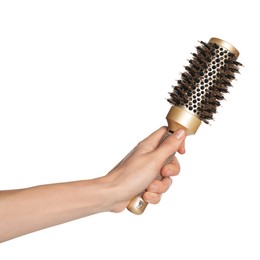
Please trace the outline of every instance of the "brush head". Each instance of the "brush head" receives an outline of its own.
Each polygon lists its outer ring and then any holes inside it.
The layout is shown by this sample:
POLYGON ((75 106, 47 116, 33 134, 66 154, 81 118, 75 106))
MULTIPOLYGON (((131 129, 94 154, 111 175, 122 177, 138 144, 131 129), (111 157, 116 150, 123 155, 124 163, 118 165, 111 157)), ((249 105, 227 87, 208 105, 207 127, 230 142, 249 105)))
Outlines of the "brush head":
POLYGON ((196 47, 196 52, 192 54, 193 58, 189 60, 189 65, 185 66, 185 70, 181 75, 181 79, 177 81, 177 85, 173 86, 173 90, 170 94, 170 98, 166 99, 173 105, 183 109, 186 112, 190 113, 196 117, 201 121, 208 123, 213 117, 217 110, 217 107, 220 106, 220 101, 224 99, 224 94, 228 93, 228 89, 231 85, 231 81, 235 79, 235 74, 239 72, 239 68, 242 64, 236 61, 236 60, 240 53, 230 44, 218 38, 213 38, 207 43, 200 41, 200 45, 196 47))

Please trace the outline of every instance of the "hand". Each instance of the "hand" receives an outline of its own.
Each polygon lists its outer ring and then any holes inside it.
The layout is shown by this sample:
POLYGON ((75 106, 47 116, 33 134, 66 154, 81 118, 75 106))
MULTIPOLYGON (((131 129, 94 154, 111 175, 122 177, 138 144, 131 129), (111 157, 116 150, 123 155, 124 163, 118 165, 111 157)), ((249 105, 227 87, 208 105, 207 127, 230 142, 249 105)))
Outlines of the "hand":
POLYGON ((174 155, 173 160, 170 164, 163 166, 168 157, 178 151, 181 154, 185 153, 184 140, 186 136, 186 132, 183 130, 179 130, 169 137, 158 147, 159 143, 162 137, 167 131, 166 127, 162 127, 149 136, 138 144, 129 155, 125 158, 107 175, 108 181, 114 183, 114 202, 112 210, 114 212, 119 212, 126 208, 131 199, 146 189, 147 191, 144 193, 143 198, 146 202, 154 204, 159 203, 162 193, 166 192, 172 183, 171 176, 176 176, 180 171, 180 166, 176 157, 174 155), (164 178, 160 181, 155 179, 159 172, 164 178))
POLYGON ((186 134, 184 131, 178 131, 169 137, 158 148, 158 145, 162 137, 166 132, 166 128, 161 128, 139 143, 133 151, 116 167, 108 174, 98 178, 64 183, 48 184, 21 189, 0 191, 0 242, 42 229, 98 213, 108 211, 119 212, 126 208, 132 198, 147 189, 144 195, 144 200, 150 203, 159 203, 161 194, 167 190, 171 184, 170 176, 174 176, 178 174, 180 170, 178 161, 175 156, 171 164, 163 166, 166 159, 175 152, 184 153, 184 141, 186 134), (164 177, 161 181, 155 180, 159 172, 164 177))

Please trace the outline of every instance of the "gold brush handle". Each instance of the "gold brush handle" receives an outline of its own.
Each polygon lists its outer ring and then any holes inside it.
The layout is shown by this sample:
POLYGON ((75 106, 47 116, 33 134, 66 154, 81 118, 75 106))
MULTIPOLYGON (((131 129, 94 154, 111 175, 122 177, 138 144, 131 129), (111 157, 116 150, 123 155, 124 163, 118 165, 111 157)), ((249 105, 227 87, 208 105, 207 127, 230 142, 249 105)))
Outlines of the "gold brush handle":
MULTIPOLYGON (((138 215, 142 214, 146 208, 148 204, 148 203, 143 200, 143 194, 144 194, 146 190, 144 191, 132 199, 128 205, 127 209, 131 212, 138 215)), ((163 136, 160 141, 159 144, 160 145, 173 133, 169 131, 167 131, 163 136)), ((163 166, 164 166, 171 163, 175 154, 175 153, 168 157, 163 166)), ((162 180, 162 177, 163 178, 159 173, 155 179, 162 180)))

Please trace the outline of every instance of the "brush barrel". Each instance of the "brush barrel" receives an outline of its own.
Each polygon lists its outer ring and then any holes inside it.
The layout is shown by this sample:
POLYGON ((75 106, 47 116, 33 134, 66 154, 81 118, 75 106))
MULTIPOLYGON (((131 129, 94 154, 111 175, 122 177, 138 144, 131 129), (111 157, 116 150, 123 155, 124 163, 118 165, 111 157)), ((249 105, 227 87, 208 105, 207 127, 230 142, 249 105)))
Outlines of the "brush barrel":
MULTIPOLYGON (((128 205, 127 209, 131 212, 137 215, 139 215, 143 213, 146 208, 148 204, 148 203, 144 201, 143 196, 146 191, 146 190, 144 191, 132 199, 128 205)), ((159 143, 160 146, 172 133, 173 132, 169 130, 164 134, 159 143)), ((175 154, 175 153, 168 157, 163 166, 164 166, 171 163, 175 154)), ((163 177, 159 174, 158 174, 156 178, 158 180, 162 180, 163 177)))

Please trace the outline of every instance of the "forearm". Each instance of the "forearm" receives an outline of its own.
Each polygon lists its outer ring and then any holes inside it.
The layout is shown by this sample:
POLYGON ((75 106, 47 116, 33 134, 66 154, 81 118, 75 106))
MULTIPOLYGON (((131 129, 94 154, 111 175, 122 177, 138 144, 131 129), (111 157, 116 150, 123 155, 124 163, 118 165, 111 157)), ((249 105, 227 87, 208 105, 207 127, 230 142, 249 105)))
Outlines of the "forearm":
POLYGON ((97 213, 109 210, 112 203, 109 195, 111 188, 108 182, 103 177, 91 180, 54 184, 38 186, 25 189, 9 191, 0 191, 0 242, 25 234, 56 225, 97 213))

